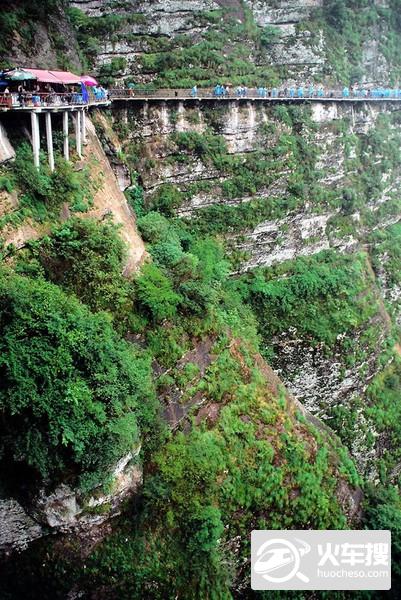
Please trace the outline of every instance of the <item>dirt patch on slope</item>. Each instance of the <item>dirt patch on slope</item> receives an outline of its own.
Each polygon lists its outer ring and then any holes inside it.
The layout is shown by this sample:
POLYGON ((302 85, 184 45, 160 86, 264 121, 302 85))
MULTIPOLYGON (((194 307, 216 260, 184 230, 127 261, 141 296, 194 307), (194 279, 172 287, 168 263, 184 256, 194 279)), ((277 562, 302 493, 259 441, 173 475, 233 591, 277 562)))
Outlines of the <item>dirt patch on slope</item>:
POLYGON ((95 194, 93 207, 85 216, 93 217, 99 220, 110 214, 115 223, 121 226, 120 235, 128 245, 128 258, 124 273, 128 275, 136 271, 143 262, 147 255, 144 244, 136 229, 134 213, 130 208, 124 195, 120 190, 116 178, 97 136, 93 124, 87 119, 87 133, 88 142, 84 150, 84 156, 95 161, 92 170, 93 176, 101 179, 102 183, 99 190, 95 194))
POLYGON ((244 8, 241 0, 216 0, 217 4, 229 11, 229 15, 231 18, 235 18, 243 22, 245 19, 244 8))

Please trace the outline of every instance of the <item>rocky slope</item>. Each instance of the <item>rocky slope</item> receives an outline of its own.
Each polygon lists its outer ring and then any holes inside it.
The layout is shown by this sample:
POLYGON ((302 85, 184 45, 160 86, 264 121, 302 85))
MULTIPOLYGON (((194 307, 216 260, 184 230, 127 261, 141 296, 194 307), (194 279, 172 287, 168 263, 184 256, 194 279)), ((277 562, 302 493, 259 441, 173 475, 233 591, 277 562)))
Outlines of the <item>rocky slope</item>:
MULTIPOLYGON (((347 105, 315 103, 309 108, 266 107, 256 102, 232 100, 223 104, 215 101, 198 106, 191 101, 171 104, 152 102, 112 110, 101 134, 110 156, 124 155, 129 167, 139 173, 139 178, 127 191, 128 195, 140 182, 147 207, 163 207, 167 197, 171 199, 176 213, 193 229, 222 236, 232 256, 238 257, 237 274, 260 268, 283 266, 281 277, 288 277, 299 259, 317 256, 318 264, 324 251, 339 256, 356 257, 379 232, 390 230, 401 218, 398 190, 400 183, 398 147, 401 133, 398 107, 393 105, 374 106, 367 104, 347 105), (111 126, 120 135, 117 143, 111 126)), ((356 405, 366 395, 369 384, 382 368, 382 357, 392 333, 391 320, 382 301, 383 292, 390 301, 396 322, 400 318, 398 284, 383 290, 385 262, 381 261, 379 281, 375 277, 367 257, 361 263, 364 272, 358 293, 369 298, 371 310, 366 312, 361 303, 358 322, 343 327, 336 341, 315 343, 299 331, 296 317, 288 322, 288 330, 282 329, 265 342, 274 349, 273 364, 296 397, 315 414, 335 426, 338 406, 347 407, 355 417, 353 433, 347 432, 347 440, 362 471, 373 478, 377 475, 375 445, 366 441, 366 430, 377 436, 375 425, 356 405)), ((360 302, 355 298, 349 301, 356 306, 360 302)))
MULTIPOLYGON (((393 4, 379 0, 362 8, 357 20, 351 26, 344 21, 351 20, 350 14, 339 11, 341 22, 330 21, 331 9, 337 18, 336 6, 325 0, 288 0, 267 2, 258 0, 192 0, 183 4, 175 1, 146 3, 138 0, 117 4, 103 0, 73 0, 70 5, 76 11, 74 21, 80 32, 83 48, 94 35, 98 45, 96 52, 91 51, 92 60, 101 73, 115 78, 135 76, 136 81, 167 81, 214 80, 221 78, 238 83, 250 80, 271 82, 277 75, 282 81, 332 78, 338 82, 338 68, 345 72, 352 66, 354 79, 385 80, 389 71, 389 53, 376 40, 387 30, 392 18, 393 4), (352 33, 341 38, 342 28, 352 33), (82 11, 87 18, 81 19, 78 11, 82 11)), ((351 11, 355 8, 350 0, 351 11)))

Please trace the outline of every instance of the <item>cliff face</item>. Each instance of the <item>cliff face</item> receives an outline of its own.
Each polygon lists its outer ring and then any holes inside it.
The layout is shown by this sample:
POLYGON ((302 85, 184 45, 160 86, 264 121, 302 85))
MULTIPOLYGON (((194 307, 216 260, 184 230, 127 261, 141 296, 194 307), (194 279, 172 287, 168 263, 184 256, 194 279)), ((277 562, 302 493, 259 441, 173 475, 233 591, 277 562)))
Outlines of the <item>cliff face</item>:
MULTIPOLYGON (((140 178, 127 189, 128 195, 140 182, 147 207, 162 207, 167 195, 174 197, 174 212, 193 229, 222 236, 230 253, 237 261, 237 275, 263 267, 272 279, 289 278, 303 256, 313 268, 322 269, 321 257, 326 252, 338 266, 355 263, 361 266, 360 287, 350 302, 360 315, 356 321, 343 326, 331 341, 315 340, 300 330, 296 315, 283 327, 265 337, 265 343, 274 353, 272 363, 295 396, 311 411, 342 432, 336 416, 340 405, 355 416, 352 435, 347 431, 346 439, 362 472, 373 478, 377 475, 376 464, 380 443, 372 444, 372 437, 378 436, 374 422, 358 408, 360 399, 366 397, 369 384, 383 368, 383 357, 393 328, 387 310, 391 310, 395 323, 400 317, 399 286, 391 274, 393 262, 379 257, 375 239, 381 231, 390 236, 401 215, 397 191, 400 183, 399 145, 401 133, 398 108, 390 105, 372 106, 368 104, 348 105, 314 103, 309 109, 273 107, 247 101, 211 102, 199 106, 187 101, 168 105, 153 102, 111 110, 108 121, 120 137, 118 149, 140 178), (370 309, 366 311, 360 296, 369 298, 370 309), (383 296, 391 303, 384 307, 383 296), (386 262, 391 271, 386 275, 386 262)), ((110 156, 117 157, 115 142, 105 131, 103 139, 110 156)), ((262 308, 257 307, 263 332, 265 318, 262 308)), ((346 285, 353 286, 353 275, 346 285)), ((344 293, 339 289, 338 302, 344 293)))
POLYGON ((26 550, 33 541, 52 534, 62 533, 76 534, 82 541, 82 545, 90 545, 92 538, 96 539, 102 524, 120 514, 123 502, 139 493, 142 483, 142 466, 136 462, 140 448, 125 456, 114 467, 109 494, 100 489, 93 489, 90 493, 85 495, 79 490, 65 484, 61 484, 50 491, 43 488, 35 498, 30 498, 29 502, 19 501, 14 498, 0 498, 0 514, 1 518, 0 533, 0 556, 4 557, 18 551, 26 550))
POLYGON ((70 69, 80 71, 82 67, 79 50, 76 39, 75 33, 65 12, 65 3, 48 0, 38 3, 27 3, 22 0, 5 0, 2 4, 2 18, 0 22, 1 43, 0 62, 1 67, 25 66, 34 68, 55 69, 70 69))
POLYGON ((381 36, 386 35, 393 22, 393 4, 379 1, 363 5, 359 15, 349 12, 356 8, 352 0, 339 8, 333 2, 321 0, 285 0, 281 1, 239 0, 193 0, 183 3, 174 1, 160 2, 156 0, 147 3, 137 0, 116 4, 101 0, 75 0, 69 4, 75 12, 72 16, 78 30, 83 48, 87 46, 95 65, 108 80, 134 76, 136 82, 156 81, 156 85, 176 83, 184 87, 194 82, 225 80, 235 83, 247 82, 271 84, 273 80, 286 81, 319 80, 346 78, 386 81, 393 58, 392 51, 378 41, 381 36), (97 50, 91 47, 90 40, 97 39, 97 50), (87 18, 79 17, 81 11, 87 18))
MULTIPOLYGON (((139 423, 145 449, 122 453, 105 483, 86 492, 71 483, 77 466, 64 473, 58 484, 43 476, 30 493, 9 493, 0 485, 0 550, 5 554, 33 547, 5 564, 8 589, 26 588, 37 563, 42 574, 33 587, 58 585, 70 597, 185 597, 190 586, 192 597, 207 597, 212 585, 217 597, 242 597, 248 587, 249 531, 255 528, 337 528, 361 524, 362 483, 399 485, 401 435, 399 326, 401 322, 400 225, 401 114, 398 105, 362 103, 269 104, 231 98, 227 101, 115 102, 110 109, 92 110, 83 161, 73 154, 73 166, 60 162, 55 174, 33 172, 29 148, 18 146, 16 164, 12 144, 16 124, 9 114, 0 123, 0 150, 7 163, 0 173, 0 223, 5 267, 36 283, 48 281, 88 305, 94 314, 107 312, 106 322, 148 361, 136 372, 135 388, 149 380, 157 398, 157 412, 145 407, 139 423), (109 216, 119 228, 118 235, 103 227, 109 216), (120 251, 120 236, 126 245, 124 277, 120 251), (26 580, 13 581, 20 568, 26 580), (102 526, 117 515, 123 515, 112 525, 102 526)), ((110 85, 116 80, 175 87, 222 82, 247 84, 298 81, 389 80, 398 67, 391 49, 379 36, 391 26, 393 42, 400 35, 394 23, 397 1, 364 2, 360 12, 352 0, 344 3, 351 25, 324 0, 195 0, 137 1, 75 0, 66 7, 53 2, 48 25, 40 22, 32 56, 36 66, 60 65, 55 34, 58 26, 72 58, 75 46, 69 23, 75 26, 79 49, 110 85)), ((88 424, 100 420, 99 434, 108 431, 109 421, 101 407, 93 407, 74 380, 71 386, 77 406, 89 406, 88 424)), ((90 328, 64 337, 77 345, 88 343, 90 359, 100 339, 90 328)), ((15 34, 9 61, 28 61, 28 49, 15 34)), ((65 433, 53 448, 68 456, 72 434, 67 410, 65 433)), ((110 429, 127 440, 136 426, 123 418, 110 429)), ((6 456, 12 464, 31 463, 29 453, 6 456)), ((119 374, 96 373, 94 388, 119 374)), ((102 398, 107 407, 115 394, 111 384, 102 398)), ((109 358, 110 347, 106 343, 100 356, 109 358)))

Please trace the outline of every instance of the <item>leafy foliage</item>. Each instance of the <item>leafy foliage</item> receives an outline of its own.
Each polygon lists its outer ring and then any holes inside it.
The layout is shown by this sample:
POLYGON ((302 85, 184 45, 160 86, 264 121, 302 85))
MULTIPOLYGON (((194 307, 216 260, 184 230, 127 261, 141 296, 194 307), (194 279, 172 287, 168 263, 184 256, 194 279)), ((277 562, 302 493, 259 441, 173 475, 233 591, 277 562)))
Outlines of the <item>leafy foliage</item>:
POLYGON ((373 315, 375 310, 375 303, 371 296, 360 296, 360 301, 356 303, 356 298, 366 289, 366 267, 363 256, 348 258, 339 256, 333 252, 325 252, 316 257, 300 259, 291 264, 285 263, 275 268, 255 272, 247 277, 249 298, 260 320, 263 336, 267 343, 276 335, 290 327, 296 327, 299 333, 304 335, 312 342, 324 341, 327 345, 333 345, 340 334, 354 330, 373 315))
POLYGON ((26 278, 2 270, 0 280, 0 318, 2 333, 0 344, 0 362, 1 458, 27 464, 42 476, 58 480, 68 472, 84 486, 103 481, 116 461, 138 444, 141 424, 149 426, 153 394, 148 356, 119 339, 113 331, 109 320, 104 314, 92 315, 86 307, 51 284, 26 278))
POLYGON ((118 234, 118 229, 110 222, 97 223, 93 220, 74 217, 60 225, 54 227, 50 235, 43 238, 37 242, 31 242, 27 251, 21 255, 17 264, 17 271, 29 273, 39 273, 68 292, 74 294, 93 310, 109 310, 119 315, 129 301, 129 285, 127 279, 122 276, 126 251, 124 244, 118 234))

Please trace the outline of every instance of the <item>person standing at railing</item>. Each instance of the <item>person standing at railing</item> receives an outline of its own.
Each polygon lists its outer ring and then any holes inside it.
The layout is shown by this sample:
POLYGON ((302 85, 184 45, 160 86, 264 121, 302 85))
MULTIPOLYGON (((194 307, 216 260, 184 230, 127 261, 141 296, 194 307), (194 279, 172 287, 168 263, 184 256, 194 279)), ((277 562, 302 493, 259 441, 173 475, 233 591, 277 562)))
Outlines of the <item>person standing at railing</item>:
POLYGON ((198 92, 197 87, 197 85, 194 85, 191 90, 191 95, 193 98, 197 97, 198 92))
POLYGON ((19 104, 22 107, 24 107, 25 103, 25 91, 22 85, 19 85, 18 88, 18 96, 17 96, 19 104))
POLYGON ((84 83, 82 81, 81 84, 82 102, 84 104, 88 104, 89 102, 89 96, 88 91, 84 83))
POLYGON ((304 96, 304 91, 302 86, 299 86, 297 90, 297 97, 299 98, 303 98, 304 96))

